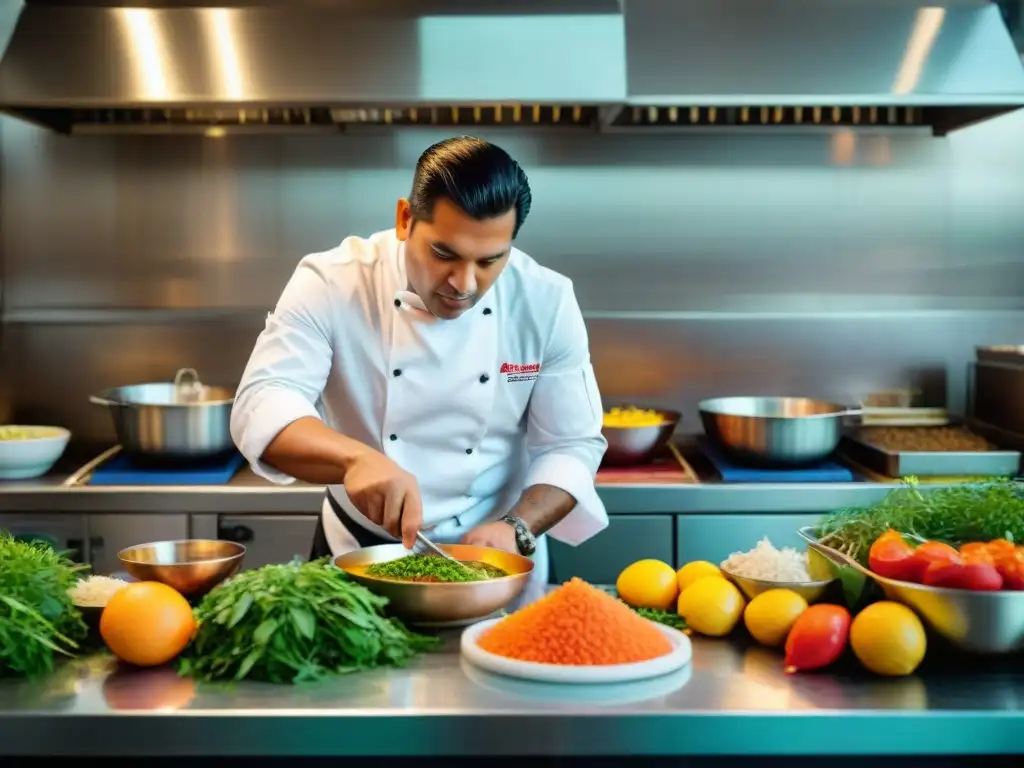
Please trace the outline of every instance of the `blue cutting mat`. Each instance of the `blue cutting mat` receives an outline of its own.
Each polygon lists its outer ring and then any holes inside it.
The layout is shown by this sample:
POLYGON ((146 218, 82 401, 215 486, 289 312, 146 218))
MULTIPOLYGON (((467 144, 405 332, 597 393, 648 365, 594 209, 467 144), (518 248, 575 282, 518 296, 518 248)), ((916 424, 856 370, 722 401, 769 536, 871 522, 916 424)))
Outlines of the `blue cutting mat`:
POLYGON ((827 460, 819 464, 807 467, 781 469, 744 467, 733 464, 705 440, 701 440, 700 445, 701 449, 721 476, 724 482, 733 483, 749 483, 850 482, 855 479, 852 471, 834 461, 827 460))
POLYGON ((219 485, 226 484, 245 462, 239 453, 233 453, 227 458, 210 464, 182 467, 153 467, 136 465, 127 455, 118 455, 94 471, 88 485, 115 486, 158 485, 219 485))

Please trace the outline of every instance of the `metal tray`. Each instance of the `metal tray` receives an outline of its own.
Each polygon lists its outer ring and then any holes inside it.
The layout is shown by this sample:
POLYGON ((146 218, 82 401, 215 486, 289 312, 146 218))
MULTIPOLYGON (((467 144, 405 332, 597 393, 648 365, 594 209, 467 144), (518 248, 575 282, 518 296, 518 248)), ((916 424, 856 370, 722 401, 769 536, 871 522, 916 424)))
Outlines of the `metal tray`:
POLYGON ((890 452, 863 441, 854 434, 845 436, 841 445, 842 452, 853 461, 868 469, 873 470, 888 477, 897 478, 913 475, 924 477, 953 477, 976 476, 1008 477, 1017 475, 1020 468, 1021 453, 1017 451, 1001 450, 970 452, 890 452))

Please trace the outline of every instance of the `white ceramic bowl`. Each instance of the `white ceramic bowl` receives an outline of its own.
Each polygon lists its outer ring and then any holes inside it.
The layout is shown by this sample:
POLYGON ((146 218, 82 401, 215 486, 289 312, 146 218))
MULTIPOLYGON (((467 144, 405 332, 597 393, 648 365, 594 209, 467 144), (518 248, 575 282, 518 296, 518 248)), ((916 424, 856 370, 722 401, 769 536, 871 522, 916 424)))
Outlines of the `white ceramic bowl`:
POLYGON ((63 453, 69 441, 71 433, 66 429, 60 427, 33 425, 2 425, 0 429, 0 480, 30 479, 42 476, 50 470, 63 453))

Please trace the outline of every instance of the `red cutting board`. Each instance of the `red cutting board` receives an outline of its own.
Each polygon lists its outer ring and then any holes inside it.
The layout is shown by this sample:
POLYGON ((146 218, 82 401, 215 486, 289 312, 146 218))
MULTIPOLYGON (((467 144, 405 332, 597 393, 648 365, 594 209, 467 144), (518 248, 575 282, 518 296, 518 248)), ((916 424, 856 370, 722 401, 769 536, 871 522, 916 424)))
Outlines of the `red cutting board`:
POLYGON ((600 467, 595 478, 596 484, 601 485, 628 484, 694 484, 693 478, 684 471, 673 456, 669 455, 646 465, 621 467, 600 467))

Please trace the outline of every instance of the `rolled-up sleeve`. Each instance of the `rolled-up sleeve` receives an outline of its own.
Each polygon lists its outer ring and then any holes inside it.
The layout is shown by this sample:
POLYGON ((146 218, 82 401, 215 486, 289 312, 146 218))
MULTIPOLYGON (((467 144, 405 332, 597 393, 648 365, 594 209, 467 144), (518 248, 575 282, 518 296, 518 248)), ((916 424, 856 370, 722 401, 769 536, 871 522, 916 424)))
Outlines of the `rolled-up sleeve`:
POLYGON ((332 366, 332 304, 327 281, 314 255, 302 259, 284 290, 274 311, 267 319, 265 328, 258 338, 239 385, 231 415, 231 433, 236 445, 257 474, 275 483, 286 484, 295 479, 263 462, 261 458, 267 447, 285 427, 304 416, 320 417, 317 406, 332 366))
POLYGON ((590 358, 586 326, 570 285, 564 292, 538 378, 530 397, 527 426, 527 448, 530 463, 525 485, 545 484, 563 489, 577 500, 577 505, 567 516, 548 532, 554 538, 569 545, 579 545, 608 526, 607 512, 595 489, 594 477, 608 445, 601 432, 603 409, 590 358))

